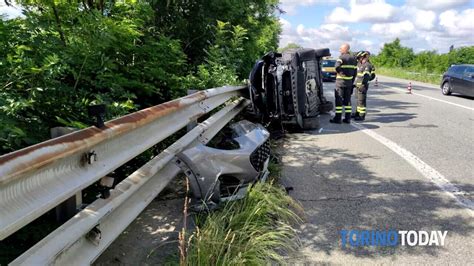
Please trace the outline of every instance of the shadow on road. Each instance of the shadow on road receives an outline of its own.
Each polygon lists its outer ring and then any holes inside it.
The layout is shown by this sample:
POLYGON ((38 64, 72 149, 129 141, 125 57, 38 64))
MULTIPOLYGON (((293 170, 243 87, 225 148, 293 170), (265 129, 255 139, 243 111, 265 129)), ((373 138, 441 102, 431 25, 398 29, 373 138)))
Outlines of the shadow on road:
POLYGON ((382 113, 378 113, 376 114, 368 115, 366 120, 363 122, 369 122, 386 123, 401 122, 410 120, 417 117, 418 116, 414 113, 388 113, 390 114, 382 113))
MULTIPOLYGON (((362 247, 341 249, 340 229, 377 230, 393 229, 398 230, 449 230, 446 242, 457 236, 470 236, 473 232, 472 218, 452 199, 443 194, 438 187, 426 180, 418 180, 409 176, 400 176, 395 165, 393 174, 382 177, 367 169, 364 160, 379 160, 379 157, 364 153, 354 153, 344 149, 322 148, 304 145, 304 141, 314 140, 314 136, 299 136, 290 147, 285 147, 285 166, 283 182, 295 189, 289 194, 302 203, 306 212, 306 223, 301 227, 302 245, 313 252, 323 252, 328 255, 341 251, 356 257, 372 258, 402 254, 438 256, 443 247, 362 247)), ((466 184, 456 184, 466 191, 474 191, 474 186, 466 184)))
POLYGON ((452 94, 448 97, 454 97, 466 99, 470 100, 474 100, 474 97, 462 95, 460 94, 452 93, 454 94, 452 94))
MULTIPOLYGON (((417 117, 416 113, 406 111, 407 109, 411 109, 419 107, 419 104, 405 101, 389 100, 385 96, 399 93, 398 91, 387 89, 379 86, 374 88, 372 87, 369 88, 367 112, 366 120, 363 122, 365 126, 372 129, 374 128, 378 128, 378 126, 368 123, 372 122, 377 123, 388 123, 408 121, 417 117)), ((338 125, 328 125, 325 120, 329 120, 332 117, 325 115, 321 115, 321 127, 330 129, 324 133, 327 134, 331 132, 337 133, 346 132, 351 132, 356 130, 355 128, 349 129, 337 128, 338 125)), ((334 84, 327 84, 325 94, 330 101, 334 102, 334 84)), ((353 104, 353 111, 357 105, 357 98, 353 95, 351 100, 353 104)), ((428 127, 432 127, 432 125, 428 125, 428 127)))

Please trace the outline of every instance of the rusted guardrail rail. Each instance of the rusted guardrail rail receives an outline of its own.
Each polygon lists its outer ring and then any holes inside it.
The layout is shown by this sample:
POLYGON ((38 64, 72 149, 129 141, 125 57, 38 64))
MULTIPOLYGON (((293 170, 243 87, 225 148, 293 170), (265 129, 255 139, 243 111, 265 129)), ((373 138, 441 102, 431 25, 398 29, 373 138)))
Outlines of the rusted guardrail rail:
POLYGON ((92 263, 111 243, 139 214, 148 204, 181 170, 173 162, 175 155, 184 149, 200 142, 205 144, 226 125, 236 115, 248 105, 249 101, 241 96, 246 87, 227 86, 203 91, 127 115, 108 122, 101 128, 91 127, 26 148, 0 157, 0 241, 83 189, 97 181, 123 164, 182 128, 199 117, 224 104, 224 107, 196 127, 117 185, 106 199, 99 198, 15 260, 12 265, 76 264, 81 265, 92 263))

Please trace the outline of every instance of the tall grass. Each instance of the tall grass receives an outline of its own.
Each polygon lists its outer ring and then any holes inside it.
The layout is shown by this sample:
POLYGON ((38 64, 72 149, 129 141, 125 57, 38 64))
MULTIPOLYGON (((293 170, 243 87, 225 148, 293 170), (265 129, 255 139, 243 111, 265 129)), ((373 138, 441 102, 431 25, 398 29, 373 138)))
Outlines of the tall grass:
POLYGON ((301 206, 286 194, 284 190, 269 183, 256 183, 248 192, 244 199, 226 203, 225 207, 220 210, 210 213, 207 217, 202 216, 198 219, 196 231, 188 239, 188 248, 186 258, 186 265, 261 265, 271 263, 285 264, 285 255, 295 250, 299 244, 296 232, 292 226, 301 223, 301 219, 299 215, 303 213, 301 206))
POLYGON ((399 78, 424 82, 435 84, 439 85, 441 81, 441 77, 442 73, 424 71, 414 70, 410 70, 399 68, 376 67, 376 73, 382 75, 399 78))

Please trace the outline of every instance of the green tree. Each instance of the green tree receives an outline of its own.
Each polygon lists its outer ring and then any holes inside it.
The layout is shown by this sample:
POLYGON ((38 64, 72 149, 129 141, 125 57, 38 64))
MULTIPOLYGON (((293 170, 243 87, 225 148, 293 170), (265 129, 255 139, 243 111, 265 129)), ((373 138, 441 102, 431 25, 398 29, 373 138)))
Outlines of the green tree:
POLYGON ((303 47, 298 44, 294 43, 288 43, 285 47, 281 47, 277 49, 279 50, 277 51, 282 52, 292 49, 302 48, 303 47))
POLYGON ((24 9, 24 17, 8 20, 0 19, 0 134, 0 155, 49 138, 49 128, 61 125, 84 127, 91 123, 85 111, 88 105, 102 103, 108 106, 108 119, 169 100, 184 95, 187 88, 204 88, 238 82, 247 76, 256 59, 266 52, 277 48, 280 26, 276 13, 278 1, 274 0, 209 0, 175 0, 123 1, 97 0, 78 1, 62 0, 17 0, 24 9))
POLYGON ((435 73, 440 74, 444 72, 453 64, 474 64, 474 46, 462 47, 454 49, 449 52, 444 54, 440 54, 435 51, 424 51, 414 55, 413 49, 401 46, 399 39, 395 39, 393 42, 385 44, 378 55, 372 57, 372 62, 379 66, 393 68, 402 68, 409 70, 419 71, 429 73, 435 73))
POLYGON ((244 52, 240 58, 241 62, 237 68, 237 73, 240 78, 246 78, 256 60, 267 52, 278 48, 278 38, 281 26, 276 15, 279 0, 196 0, 192 1, 184 0, 153 0, 151 5, 156 14, 156 26, 163 34, 182 41, 183 51, 187 54, 189 62, 197 66, 205 61, 209 47, 217 37, 216 21, 226 22, 233 26, 239 26, 246 30, 246 38, 241 47, 244 52))
POLYGON ((412 48, 403 47, 400 42, 400 41, 397 37, 393 42, 389 43, 385 43, 381 51, 377 57, 375 61, 379 64, 384 66, 393 67, 406 67, 410 65, 414 58, 414 54, 412 48))

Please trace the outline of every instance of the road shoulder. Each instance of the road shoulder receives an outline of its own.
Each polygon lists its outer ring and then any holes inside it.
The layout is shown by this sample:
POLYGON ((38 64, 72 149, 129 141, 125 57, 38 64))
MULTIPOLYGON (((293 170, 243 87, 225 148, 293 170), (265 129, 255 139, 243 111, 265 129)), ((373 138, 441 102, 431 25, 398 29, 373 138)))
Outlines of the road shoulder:
MULTIPOLYGON (((300 134, 290 134, 283 148, 283 183, 294 188, 290 195, 302 203, 307 215, 307 222, 299 229, 303 247, 294 258, 294 262, 341 263, 361 264, 372 263, 391 263, 398 262, 448 264, 465 264, 466 260, 472 260, 470 253, 474 247, 471 240, 474 225, 469 214, 452 199, 427 180, 403 159, 381 144, 349 125, 333 125, 323 121, 321 132, 317 131, 300 134), (449 230, 445 247, 409 247, 383 248, 365 247, 342 249, 340 238, 340 229, 382 230, 387 228, 401 230, 449 230)), ((330 117, 322 116, 323 120, 330 117)))

